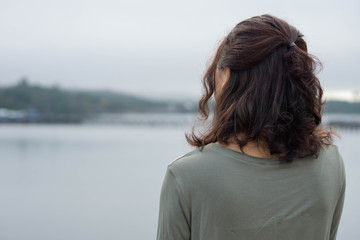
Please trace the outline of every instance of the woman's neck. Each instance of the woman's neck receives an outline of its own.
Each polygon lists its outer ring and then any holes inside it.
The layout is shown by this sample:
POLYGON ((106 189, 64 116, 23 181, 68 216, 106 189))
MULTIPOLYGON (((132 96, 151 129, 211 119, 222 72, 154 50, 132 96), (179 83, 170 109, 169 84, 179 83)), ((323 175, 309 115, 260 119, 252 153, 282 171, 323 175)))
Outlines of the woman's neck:
POLYGON ((276 155, 272 155, 270 154, 270 150, 263 145, 257 144, 259 143, 251 142, 247 143, 243 148, 243 152, 236 143, 231 142, 227 144, 226 145, 218 142, 215 143, 218 144, 235 151, 241 152, 247 155, 254 156, 252 157, 264 158, 279 157, 276 155))

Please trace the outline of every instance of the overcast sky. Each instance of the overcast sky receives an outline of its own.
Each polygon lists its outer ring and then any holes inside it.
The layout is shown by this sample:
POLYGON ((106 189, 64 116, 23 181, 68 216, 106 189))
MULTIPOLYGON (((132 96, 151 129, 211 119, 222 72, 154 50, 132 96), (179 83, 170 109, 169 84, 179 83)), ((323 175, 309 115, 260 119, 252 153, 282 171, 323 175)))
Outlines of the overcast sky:
POLYGON ((331 1, 327 0, 283 1, 278 0, 242 1, 227 0, 215 1, 207 1, 184 0, 180 1, 160 0, 151 1, 121 0, 22 0, 0 0, 0 85, 14 84, 22 77, 26 76, 31 82, 47 85, 57 84, 65 88, 100 89, 109 89, 157 98, 176 97, 197 98, 201 92, 200 82, 208 59, 213 53, 220 39, 225 35, 239 22, 252 16, 269 13, 284 19, 302 31, 308 43, 309 51, 320 58, 325 66, 319 77, 326 91, 360 89, 359 73, 360 53, 360 1, 354 0, 331 1))

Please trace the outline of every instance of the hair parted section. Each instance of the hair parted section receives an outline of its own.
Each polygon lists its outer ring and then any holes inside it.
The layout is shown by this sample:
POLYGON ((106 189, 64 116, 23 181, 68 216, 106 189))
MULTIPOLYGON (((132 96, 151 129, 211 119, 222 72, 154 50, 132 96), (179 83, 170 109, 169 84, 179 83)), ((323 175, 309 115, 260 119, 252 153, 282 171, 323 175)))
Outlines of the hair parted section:
POLYGON ((208 119, 212 110, 213 112, 210 127, 203 132, 197 134, 194 129, 190 134, 186 134, 187 141, 192 145, 202 149, 206 144, 216 142, 227 144, 231 141, 235 142, 241 149, 249 142, 261 143, 267 147, 272 155, 279 155, 284 162, 291 162, 294 158, 313 157, 317 156, 322 145, 332 145, 333 132, 321 124, 323 103, 322 99, 323 91, 316 74, 321 64, 316 57, 309 54, 302 34, 294 27, 282 20, 270 15, 263 15, 250 18, 237 24, 233 29, 221 42, 212 61, 204 75, 203 80, 204 93, 199 102, 199 111, 204 121, 208 119), (222 90, 214 106, 210 109, 209 105, 215 90, 215 70, 230 68, 230 78, 222 90), (296 45, 290 46, 293 41, 296 45))

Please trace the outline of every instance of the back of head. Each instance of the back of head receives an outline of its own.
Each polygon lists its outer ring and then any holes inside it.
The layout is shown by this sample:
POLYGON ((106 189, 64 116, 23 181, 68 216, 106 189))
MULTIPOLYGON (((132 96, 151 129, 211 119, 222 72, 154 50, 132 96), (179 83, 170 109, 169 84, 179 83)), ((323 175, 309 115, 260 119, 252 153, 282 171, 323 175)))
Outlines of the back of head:
POLYGON ((212 61, 203 78, 204 94, 199 103, 199 111, 206 120, 210 115, 209 102, 214 94, 215 88, 215 70, 230 69, 230 77, 217 99, 213 111, 213 117, 211 125, 205 132, 197 134, 193 131, 187 138, 188 142, 194 146, 201 147, 212 142, 217 142, 226 144, 233 140, 239 145, 240 149, 250 142, 261 143, 269 149, 271 154, 279 155, 286 161, 309 156, 317 156, 322 145, 332 143, 332 132, 321 127, 322 101, 323 92, 316 74, 317 68, 320 64, 315 57, 309 54, 302 34, 294 27, 282 20, 270 15, 263 15, 250 18, 237 24, 233 29, 221 42, 212 61))

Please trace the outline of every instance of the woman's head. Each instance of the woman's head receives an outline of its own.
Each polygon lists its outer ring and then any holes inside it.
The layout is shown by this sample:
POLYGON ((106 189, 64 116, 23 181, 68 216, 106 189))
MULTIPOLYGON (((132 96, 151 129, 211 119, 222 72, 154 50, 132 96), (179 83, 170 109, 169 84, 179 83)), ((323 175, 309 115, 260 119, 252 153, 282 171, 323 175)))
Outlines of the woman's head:
POLYGON ((187 135, 187 139, 190 144, 200 147, 212 142, 219 142, 225 144, 232 142, 237 143, 240 149, 248 143, 253 142, 261 143, 269 149, 271 154, 283 155, 283 160, 289 161, 295 158, 310 156, 316 156, 323 144, 331 144, 332 140, 331 132, 320 128, 322 109, 322 89, 315 72, 320 63, 307 52, 307 46, 302 34, 298 30, 281 19, 268 15, 262 15, 245 20, 236 25, 233 29, 221 42, 212 61, 203 78, 204 94, 199 103, 199 111, 206 120, 209 116, 209 101, 215 96, 215 102, 211 126, 198 136, 194 131, 191 135, 187 135))

